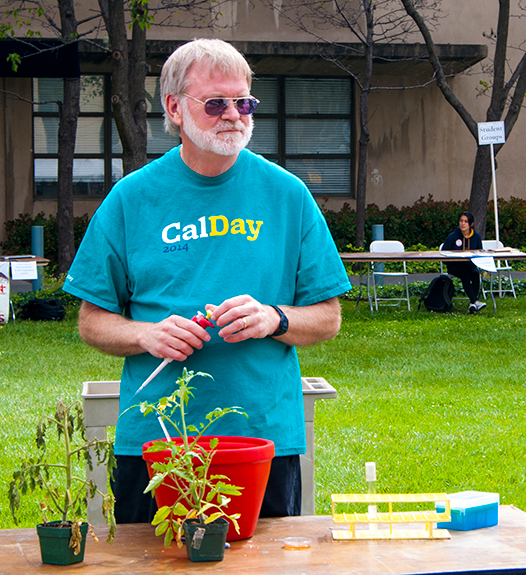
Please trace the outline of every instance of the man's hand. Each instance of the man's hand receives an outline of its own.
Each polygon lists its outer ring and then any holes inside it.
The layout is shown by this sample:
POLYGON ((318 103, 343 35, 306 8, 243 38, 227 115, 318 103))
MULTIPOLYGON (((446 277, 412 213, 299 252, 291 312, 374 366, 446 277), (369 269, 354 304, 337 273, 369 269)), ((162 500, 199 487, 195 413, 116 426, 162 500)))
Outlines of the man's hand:
MULTIPOLYGON (((218 306, 207 304, 206 309, 213 312, 210 319, 215 322, 220 329, 219 334, 227 342, 233 343, 252 338, 263 338, 276 332, 281 321, 278 312, 271 306, 262 304, 248 295, 241 295, 226 300, 218 306)), ((307 346, 333 338, 338 333, 341 323, 341 313, 339 299, 335 297, 309 306, 285 306, 278 304, 289 320, 289 329, 283 336, 276 336, 276 340, 281 341, 287 345, 300 346, 307 346)))
POLYGON ((146 352, 160 358, 168 358, 178 361, 183 361, 192 354, 194 349, 199 349, 203 346, 203 342, 210 340, 210 336, 205 329, 189 319, 173 315, 158 323, 132 321, 119 314, 113 313, 90 303, 84 301, 79 312, 79 333, 86 343, 106 353, 118 356, 125 356, 136 355, 146 352))
POLYGON ((170 358, 177 361, 184 361, 188 356, 192 354, 194 349, 201 349, 204 341, 210 341, 210 336, 205 329, 189 319, 173 315, 158 323, 144 323, 138 333, 138 342, 142 350, 148 352, 156 357, 163 358, 170 358))
POLYGON ((225 300, 219 307, 212 304, 206 305, 206 309, 213 312, 209 319, 215 322, 220 330, 218 335, 228 342, 233 343, 252 338, 263 338, 277 330, 279 323, 279 315, 273 307, 262 304, 249 295, 241 295, 225 300))

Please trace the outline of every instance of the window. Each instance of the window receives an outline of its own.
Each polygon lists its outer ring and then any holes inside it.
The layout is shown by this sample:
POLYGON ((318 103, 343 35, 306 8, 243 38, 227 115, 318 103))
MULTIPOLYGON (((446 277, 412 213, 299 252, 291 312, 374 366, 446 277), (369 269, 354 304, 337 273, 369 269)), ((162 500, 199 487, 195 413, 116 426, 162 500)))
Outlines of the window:
POLYGON ((252 92, 261 102, 255 113, 256 130, 248 148, 278 163, 301 178, 315 195, 351 195, 351 82, 349 78, 296 78, 274 77, 253 80, 252 92))
MULTIPOLYGON (((115 181, 122 177, 122 149, 116 127, 111 115, 110 90, 110 75, 81 76, 81 95, 73 171, 74 197, 104 197, 115 181)), ((34 175, 35 195, 41 197, 46 196, 57 197, 58 151, 58 107, 55 103, 34 104, 33 125, 34 151, 34 175)), ((159 98, 159 77, 146 77, 146 88, 148 135, 148 157, 152 159, 161 155, 179 142, 164 132, 161 104, 159 98)), ((63 79, 35 78, 33 86, 33 100, 40 102, 52 102, 63 98, 63 79)))
MULTIPOLYGON (((261 102, 255 113, 256 127, 249 148, 288 169, 304 181, 314 195, 352 195, 352 166, 351 143, 352 139, 351 104, 352 85, 350 78, 296 78, 279 76, 259 78, 253 81, 252 92, 261 102)), ((104 197, 115 181, 122 177, 122 147, 111 112, 110 93, 110 75, 81 76, 81 102, 73 169, 74 195, 78 197, 104 197)), ((35 195, 56 197, 58 165, 58 109, 55 103, 34 104, 33 126, 35 195)), ((162 109, 159 96, 159 77, 146 78, 147 119, 148 129, 147 153, 149 159, 156 158, 180 142, 164 132, 162 109)), ((35 78, 33 97, 35 101, 46 102, 63 99, 63 83, 61 79, 35 78)))

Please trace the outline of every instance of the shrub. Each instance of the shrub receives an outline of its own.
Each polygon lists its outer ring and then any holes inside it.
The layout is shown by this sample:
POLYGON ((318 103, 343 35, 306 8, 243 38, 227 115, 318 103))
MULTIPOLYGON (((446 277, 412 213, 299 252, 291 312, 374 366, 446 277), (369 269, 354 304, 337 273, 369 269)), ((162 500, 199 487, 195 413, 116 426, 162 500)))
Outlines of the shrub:
MULTIPOLYGON (((31 226, 44 226, 44 257, 50 260, 48 268, 54 272, 57 266, 58 260, 58 227, 57 216, 53 215, 46 216, 41 212, 33 217, 28 214, 20 214, 18 218, 14 220, 5 221, 5 228, 8 239, 4 242, 0 242, 0 248, 5 255, 31 254, 31 226)), ((77 249, 83 237, 89 222, 88 214, 74 218, 74 235, 75 249, 77 249)))
MULTIPOLYGON (((376 204, 370 204, 366 207, 365 216, 364 244, 367 248, 372 240, 372 225, 377 224, 384 224, 384 239, 398 239, 407 247, 420 244, 434 248, 438 247, 456 226, 459 214, 468 208, 468 200, 458 201, 435 201, 430 194, 427 198, 421 197, 411 206, 398 207, 389 204, 384 210, 380 210, 376 204)), ((508 200, 498 199, 500 239, 506 245, 522 249, 526 241, 526 200, 512 197, 508 200)), ((339 251, 350 251, 347 246, 355 244, 355 225, 356 213, 347 202, 340 211, 326 210, 322 203, 322 210, 339 251)), ((495 223, 493 202, 489 202, 487 208, 486 239, 495 239, 495 223)))

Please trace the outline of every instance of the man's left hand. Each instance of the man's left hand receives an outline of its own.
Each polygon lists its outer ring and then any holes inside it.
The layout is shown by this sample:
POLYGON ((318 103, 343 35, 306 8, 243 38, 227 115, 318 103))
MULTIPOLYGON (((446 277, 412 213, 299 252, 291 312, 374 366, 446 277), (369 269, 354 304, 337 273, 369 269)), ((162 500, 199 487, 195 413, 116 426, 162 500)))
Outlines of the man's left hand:
POLYGON ((234 343, 252 338, 263 338, 276 332, 279 326, 280 318, 276 310, 271 306, 262 304, 249 295, 241 295, 226 300, 218 306, 207 304, 206 309, 213 312, 210 319, 215 322, 220 329, 218 335, 228 342, 234 343))

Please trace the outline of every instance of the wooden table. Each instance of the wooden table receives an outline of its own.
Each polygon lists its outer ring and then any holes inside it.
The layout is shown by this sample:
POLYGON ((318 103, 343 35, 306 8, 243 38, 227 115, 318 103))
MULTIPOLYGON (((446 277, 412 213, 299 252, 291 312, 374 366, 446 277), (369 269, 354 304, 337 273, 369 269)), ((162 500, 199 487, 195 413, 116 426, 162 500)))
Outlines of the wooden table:
POLYGON ((41 565, 37 536, 35 529, 0 530, 0 575, 84 574, 89 575, 144 575, 176 573, 209 572, 232 575, 236 574, 317 575, 385 575, 425 573, 482 572, 486 574, 526 573, 526 513, 512 506, 501 506, 499 510, 499 526, 467 532, 451 532, 451 540, 389 541, 333 541, 330 528, 334 525, 330 516, 309 516, 260 520, 256 533, 251 539, 232 543, 221 563, 193 563, 187 560, 185 549, 178 549, 174 544, 166 551, 161 538, 155 538, 152 525, 119 525, 113 546, 104 542, 105 528, 97 527, 96 532, 101 536, 98 544, 88 538, 84 562, 73 566, 41 565), (284 549, 281 539, 291 536, 305 536, 312 540, 310 549, 298 551, 284 549))
POLYGON ((20 255, 16 256, 0 256, 0 262, 27 262, 36 261, 37 266, 44 266, 48 264, 49 260, 45 258, 37 256, 31 255, 20 255))
POLYGON ((510 261, 526 259, 526 254, 518 250, 514 250, 507 252, 498 252, 479 250, 475 250, 468 252, 456 252, 463 255, 453 255, 454 251, 436 251, 404 252, 395 252, 381 253, 361 252, 339 253, 340 257, 344 263, 369 263, 375 261, 385 262, 392 261, 404 261, 408 262, 413 261, 419 262, 432 261, 466 261, 466 256, 468 253, 474 256, 492 256, 496 260, 506 260, 510 261))
MULTIPOLYGON (((456 252, 460 255, 456 255, 454 251, 435 251, 405 252, 393 252, 383 253, 359 252, 339 253, 340 257, 344 263, 365 263, 368 267, 373 262, 427 262, 468 261, 466 255, 470 254, 474 256, 490 256, 497 260, 518 261, 526 259, 526 254, 518 250, 505 251, 495 251, 475 250, 467 252, 456 252)), ((373 310, 369 289, 367 289, 367 296, 371 312, 372 314, 373 310)), ((493 290, 489 290, 493 301, 494 313, 496 313, 496 302, 494 297, 493 290)), ((362 277, 362 273, 360 269, 360 294, 361 296, 362 277)), ((360 298, 358 298, 357 303, 358 304, 360 298)))

